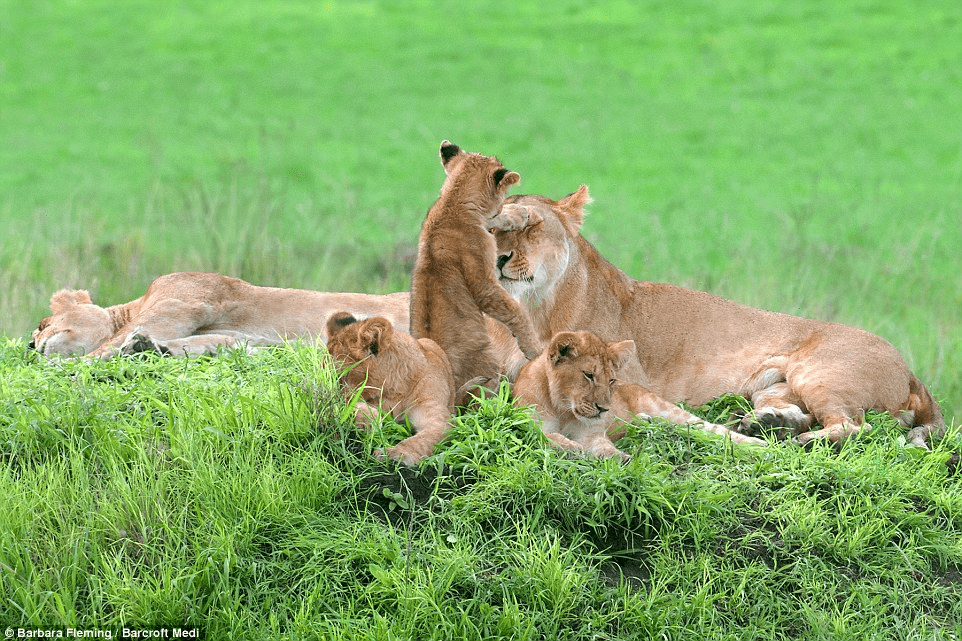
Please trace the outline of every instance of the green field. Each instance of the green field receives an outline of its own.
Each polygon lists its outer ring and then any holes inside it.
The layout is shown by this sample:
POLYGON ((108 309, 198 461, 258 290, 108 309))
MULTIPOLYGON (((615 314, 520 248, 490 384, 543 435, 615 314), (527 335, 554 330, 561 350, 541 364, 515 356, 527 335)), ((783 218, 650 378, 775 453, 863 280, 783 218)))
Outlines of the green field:
POLYGON ((0 624, 202 624, 213 638, 330 638, 345 620, 376 639, 418 637, 439 628, 439 638, 532 638, 540 632, 566 638, 951 638, 962 633, 959 480, 944 475, 953 440, 929 456, 901 449, 896 429, 884 426, 837 457, 825 452, 729 453, 720 443, 645 424, 622 445, 636 456, 627 468, 554 458, 522 420, 477 428, 487 438, 469 458, 441 456, 419 472, 399 472, 371 460, 366 439, 338 459, 337 440, 307 429, 325 417, 307 401, 311 366, 303 364, 233 357, 236 378, 213 362, 41 366, 22 351, 57 288, 85 288, 103 305, 132 300, 159 274, 183 270, 217 270, 258 284, 380 293, 407 289, 420 223, 444 179, 436 151, 442 138, 499 158, 523 177, 519 192, 561 197, 585 182, 595 199, 583 233, 632 277, 691 286, 759 307, 855 325, 893 342, 957 427, 962 403, 962 5, 955 1, 733 2, 338 2, 0 0, 0 336, 10 339, 0 351, 0 490, 12 508, 2 529, 0 624), (379 483, 398 495, 388 521, 366 503, 379 483), (215 415, 226 397, 239 417, 228 434, 215 415), (412 507, 399 483, 432 480, 412 507), (159 383, 150 400, 121 384, 126 380, 159 383), (168 537, 148 545, 129 534, 150 527, 168 537), (196 395, 198 404, 172 410, 177 393, 196 395), (221 376, 246 393, 204 387, 221 376), (637 579, 621 581, 613 569, 624 560, 637 579), (610 497, 620 505, 593 509, 592 497, 610 497), (333 564, 342 578, 324 575, 318 565, 333 564))

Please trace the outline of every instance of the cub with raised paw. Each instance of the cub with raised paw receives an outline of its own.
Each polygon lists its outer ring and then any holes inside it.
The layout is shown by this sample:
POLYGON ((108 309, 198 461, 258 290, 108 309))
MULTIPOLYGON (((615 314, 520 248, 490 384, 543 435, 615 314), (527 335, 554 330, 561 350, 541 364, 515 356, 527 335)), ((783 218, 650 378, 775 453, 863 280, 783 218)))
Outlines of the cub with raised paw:
POLYGON ((456 145, 444 140, 440 148, 441 161, 447 175, 439 197, 429 211, 421 229, 417 257, 412 278, 410 305, 410 333, 417 338, 430 338, 442 348, 450 360, 456 389, 475 377, 494 385, 501 374, 501 366, 492 348, 484 317, 487 314, 505 324, 516 338, 523 353, 530 359, 538 355, 543 345, 524 309, 498 282, 496 267, 496 247, 491 229, 517 229, 526 225, 524 220, 518 221, 517 212, 509 216, 498 217, 507 191, 521 180, 517 173, 506 169, 496 158, 463 151, 456 145))

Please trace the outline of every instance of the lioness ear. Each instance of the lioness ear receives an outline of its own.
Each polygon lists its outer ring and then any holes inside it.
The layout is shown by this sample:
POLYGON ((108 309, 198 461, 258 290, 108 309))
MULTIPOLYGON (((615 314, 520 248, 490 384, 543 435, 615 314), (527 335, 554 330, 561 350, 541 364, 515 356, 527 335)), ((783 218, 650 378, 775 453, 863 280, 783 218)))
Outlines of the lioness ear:
POLYGON ((578 190, 556 202, 563 213, 560 217, 563 223, 573 235, 577 234, 583 222, 584 212, 584 207, 592 201, 586 185, 582 184, 578 190))
POLYGON ((449 173, 449 166, 454 158, 455 158, 465 153, 456 145, 447 140, 442 140, 440 148, 440 154, 442 165, 447 173, 449 173))
POLYGON ((393 331, 393 327, 389 321, 382 317, 376 317, 369 320, 361 335, 362 343, 367 345, 367 348, 373 356, 377 356, 393 331))
POLYGON ((52 295, 50 303, 51 309, 54 314, 59 314, 74 306, 81 304, 93 304, 89 293, 85 290, 61 290, 52 295))
POLYGON ((520 175, 516 172, 510 171, 502 167, 493 173, 494 184, 502 190, 505 191, 511 186, 520 183, 520 175))
POLYGON ((615 370, 619 370, 623 367, 633 358, 637 357, 635 341, 631 340, 626 340, 609 344, 609 349, 613 352, 612 364, 615 370))
POLYGON ((326 324, 326 331, 328 340, 341 330, 349 325, 350 325, 358 321, 349 313, 345 311, 338 311, 330 316, 326 324))
POLYGON ((576 358, 579 352, 578 348, 580 343, 578 336, 571 332, 560 332, 553 338, 549 347, 549 358, 552 364, 557 365, 568 360, 576 358))

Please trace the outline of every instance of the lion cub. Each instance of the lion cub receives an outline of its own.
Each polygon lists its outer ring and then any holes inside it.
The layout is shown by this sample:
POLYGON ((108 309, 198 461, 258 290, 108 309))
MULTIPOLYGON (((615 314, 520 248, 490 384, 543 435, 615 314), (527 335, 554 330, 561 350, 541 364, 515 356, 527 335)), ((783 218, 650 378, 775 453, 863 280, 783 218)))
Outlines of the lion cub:
POLYGON ((482 312, 506 325, 517 339, 522 352, 529 358, 534 358, 543 347, 525 311, 498 282, 496 271, 496 245, 490 229, 519 228, 527 224, 512 217, 498 217, 508 188, 521 180, 519 174, 506 170, 496 158, 462 151, 458 146, 444 140, 440 148, 441 161, 447 175, 439 197, 429 211, 422 227, 412 281, 410 307, 411 335, 418 338, 431 338, 438 343, 450 359, 456 390, 473 378, 493 380, 500 375, 500 366, 492 347, 482 312))
POLYGON ((357 405, 356 422, 365 428, 375 422, 379 411, 387 412, 397 420, 408 420, 414 431, 413 435, 383 452, 389 457, 412 466, 432 454, 436 444, 442 440, 454 410, 454 383, 448 359, 438 345, 430 339, 416 339, 395 329, 385 317, 374 317, 359 322, 348 312, 337 312, 328 319, 326 328, 329 339, 327 346, 347 387, 352 391, 364 387, 357 405))
POLYGON ((618 420, 627 421, 637 417, 643 418, 660 417, 679 424, 696 423, 703 429, 728 436, 735 442, 765 445, 765 441, 739 434, 719 425, 712 424, 662 399, 640 385, 617 382, 617 375, 624 365, 636 357, 634 340, 608 343, 589 331, 557 332, 543 353, 522 368, 513 387, 513 393, 520 403, 532 405, 542 422, 542 430, 554 446, 561 449, 582 451, 599 456, 629 458, 612 443, 611 434, 623 433, 618 420))

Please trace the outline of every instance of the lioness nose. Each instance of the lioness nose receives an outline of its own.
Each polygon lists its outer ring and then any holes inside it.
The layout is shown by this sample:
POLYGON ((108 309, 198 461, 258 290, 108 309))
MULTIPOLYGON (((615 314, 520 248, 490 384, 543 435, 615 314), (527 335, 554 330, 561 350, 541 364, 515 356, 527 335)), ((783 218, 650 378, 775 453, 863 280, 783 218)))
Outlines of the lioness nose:
POLYGON ((603 406, 599 405, 596 404, 596 408, 599 414, 602 414, 608 411, 608 408, 603 406))
POLYGON ((510 252, 506 254, 499 255, 497 261, 497 268, 500 272, 504 266, 511 258, 514 252, 510 252))

